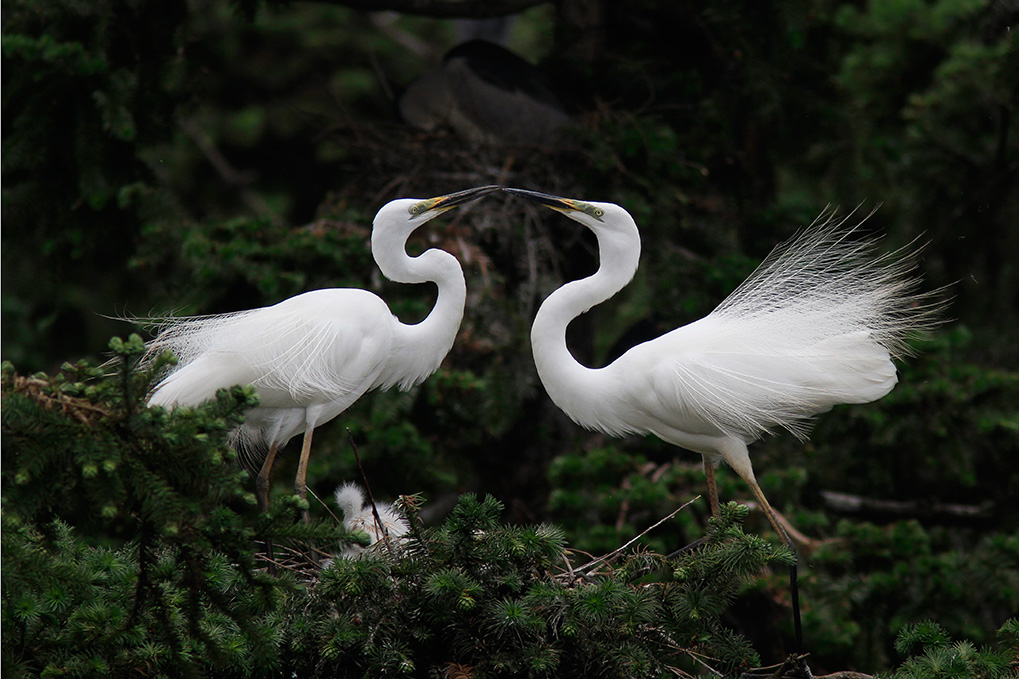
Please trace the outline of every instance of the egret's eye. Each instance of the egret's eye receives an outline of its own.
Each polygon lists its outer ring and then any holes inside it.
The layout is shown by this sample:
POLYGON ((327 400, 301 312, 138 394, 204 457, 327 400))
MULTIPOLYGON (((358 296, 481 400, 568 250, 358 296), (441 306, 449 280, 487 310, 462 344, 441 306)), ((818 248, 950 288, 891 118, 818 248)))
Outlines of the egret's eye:
POLYGON ((604 214, 604 209, 588 204, 584 204, 583 212, 597 219, 601 220, 604 214))
POLYGON ((409 213, 412 215, 417 215, 424 211, 425 207, 424 202, 420 202, 413 205, 409 208, 409 213))
POLYGON ((604 214, 604 210, 600 208, 594 208, 592 215, 597 218, 601 218, 604 214))

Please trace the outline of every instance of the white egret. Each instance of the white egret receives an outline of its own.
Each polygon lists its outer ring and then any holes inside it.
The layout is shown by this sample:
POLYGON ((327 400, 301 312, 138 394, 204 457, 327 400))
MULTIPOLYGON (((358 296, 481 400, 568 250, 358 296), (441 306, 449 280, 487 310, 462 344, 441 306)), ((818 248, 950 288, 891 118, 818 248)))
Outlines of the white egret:
MULTIPOLYGON (((719 514, 714 467, 724 459, 746 483, 783 542, 796 551, 755 477, 746 445, 779 427, 805 439, 808 419, 839 404, 872 402, 886 395, 898 381, 892 359, 908 353, 907 336, 935 325, 940 306, 933 293, 916 293, 918 278, 911 274, 912 259, 901 252, 875 257, 875 240, 857 239, 853 228, 830 214, 779 248, 708 316, 632 348, 607 366, 593 369, 580 364, 568 350, 564 334, 570 321, 620 291, 634 277, 640 257, 640 235, 631 214, 616 204, 569 199, 518 189, 503 189, 560 212, 591 230, 598 240, 600 265, 594 275, 564 284, 542 303, 531 329, 532 350, 538 374, 553 402, 581 426, 613 435, 648 433, 703 456, 712 513, 719 514)), ((801 634, 793 579, 797 642, 801 634)))
POLYGON ((405 391, 430 376, 449 352, 463 317, 466 293, 465 277, 455 256, 434 247, 413 258, 406 253, 406 241, 417 228, 447 210, 497 190, 498 186, 486 186, 428 199, 399 198, 381 207, 374 220, 371 242, 373 255, 384 276, 398 283, 437 283, 438 295, 432 311, 419 324, 401 324, 383 300, 367 290, 344 288, 309 291, 268 307, 219 315, 167 319, 147 348, 149 358, 168 349, 179 357, 178 367, 157 384, 148 402, 153 406, 196 405, 214 398, 217 390, 239 384, 253 384, 261 400, 233 435, 233 442, 249 468, 261 466, 255 483, 260 509, 268 509, 269 478, 277 451, 295 435, 304 434, 295 485, 296 494, 306 499, 306 475, 313 430, 343 412, 367 391, 397 386, 405 391))

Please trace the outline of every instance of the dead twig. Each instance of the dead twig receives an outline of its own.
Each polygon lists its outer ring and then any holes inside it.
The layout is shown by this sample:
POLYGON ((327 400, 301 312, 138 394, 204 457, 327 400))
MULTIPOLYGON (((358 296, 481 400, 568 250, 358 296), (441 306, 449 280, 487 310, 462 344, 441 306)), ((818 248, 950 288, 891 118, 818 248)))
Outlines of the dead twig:
POLYGON ((634 537, 623 545, 617 548, 608 554, 598 558, 576 569, 576 573, 586 574, 584 572, 600 563, 608 563, 618 555, 648 533, 673 517, 688 506, 701 497, 696 496, 634 537))

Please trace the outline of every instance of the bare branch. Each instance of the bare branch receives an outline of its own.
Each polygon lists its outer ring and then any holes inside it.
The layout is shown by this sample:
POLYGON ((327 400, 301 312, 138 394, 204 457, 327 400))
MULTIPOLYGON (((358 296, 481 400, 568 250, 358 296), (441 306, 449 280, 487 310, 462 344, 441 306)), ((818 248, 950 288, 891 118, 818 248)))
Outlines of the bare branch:
POLYGON ((986 520, 990 516, 991 508, 985 505, 968 505, 944 503, 891 500, 865 497, 832 491, 822 491, 821 495, 826 505, 833 510, 845 514, 866 514, 898 517, 972 521, 986 520))
POLYGON ((696 496, 679 507, 675 510, 652 525, 623 545, 617 548, 610 553, 577 568, 575 572, 588 571, 594 566, 600 563, 607 563, 649 532, 669 520, 692 503, 700 498, 700 496, 696 496))

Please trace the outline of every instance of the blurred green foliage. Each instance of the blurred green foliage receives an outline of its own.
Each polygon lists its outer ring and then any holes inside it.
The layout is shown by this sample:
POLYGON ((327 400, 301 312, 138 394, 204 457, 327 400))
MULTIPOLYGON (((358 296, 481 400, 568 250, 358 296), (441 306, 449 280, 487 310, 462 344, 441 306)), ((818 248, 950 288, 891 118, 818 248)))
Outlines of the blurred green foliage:
POLYGON ((234 451, 226 445, 227 434, 258 399, 252 388, 239 386, 221 392, 216 400, 194 409, 148 409, 144 400, 153 377, 170 357, 165 357, 150 370, 132 369, 145 344, 134 334, 126 341, 115 338, 109 345, 116 357, 111 374, 86 362, 66 364, 59 375, 20 376, 5 362, 3 368, 2 438, 3 464, 3 672, 12 676, 132 676, 147 668, 159 668, 160 676, 201 676, 200 667, 242 662, 250 669, 272 663, 269 641, 276 633, 263 617, 295 583, 268 577, 254 557, 262 539, 307 539, 352 541, 356 537, 332 525, 293 525, 294 509, 280 502, 272 515, 257 515, 247 473, 238 468, 234 451))

